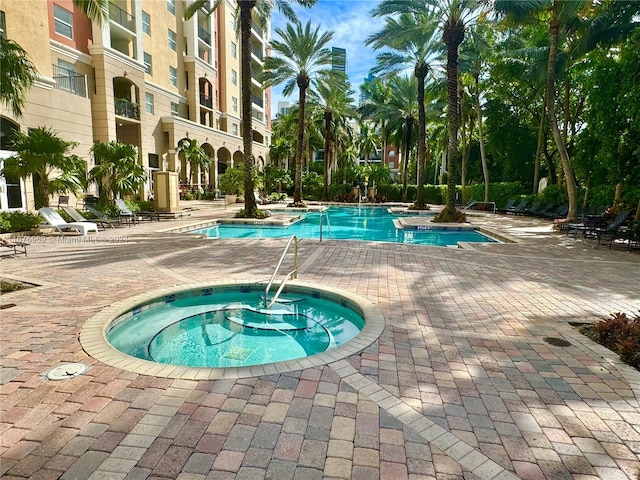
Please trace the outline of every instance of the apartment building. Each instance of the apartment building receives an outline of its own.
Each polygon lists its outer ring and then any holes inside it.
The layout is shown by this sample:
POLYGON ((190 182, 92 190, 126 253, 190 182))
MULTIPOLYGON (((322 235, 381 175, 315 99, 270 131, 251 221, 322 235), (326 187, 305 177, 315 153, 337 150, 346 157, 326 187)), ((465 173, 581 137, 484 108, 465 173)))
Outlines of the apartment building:
MULTIPOLYGON (((236 0, 224 0, 210 18, 201 13, 184 21, 184 9, 192 0, 113 0, 109 5, 109 20, 101 25, 90 22, 71 0, 0 0, 0 17, 5 36, 21 44, 39 71, 39 80, 29 92, 22 118, 16 118, 4 106, 0 109, 2 156, 10 155, 8 140, 13 130, 25 131, 38 126, 52 127, 62 139, 79 142, 73 152, 87 160, 90 169, 94 165, 89 150, 95 142, 118 141, 135 145, 149 179, 141 195, 146 199, 153 190, 153 171, 176 171, 185 182, 188 168, 177 151, 178 142, 184 138, 196 139, 213 161, 211 168, 197 176, 202 185, 216 187, 219 174, 243 161, 242 146, 240 46, 235 23, 236 0)), ((258 169, 267 162, 271 133, 269 91, 258 82, 269 38, 269 29, 262 30, 255 21, 252 33, 252 72, 253 152, 258 169)), ((0 198, 2 209, 33 208, 32 189, 15 179, 2 179, 0 198)))

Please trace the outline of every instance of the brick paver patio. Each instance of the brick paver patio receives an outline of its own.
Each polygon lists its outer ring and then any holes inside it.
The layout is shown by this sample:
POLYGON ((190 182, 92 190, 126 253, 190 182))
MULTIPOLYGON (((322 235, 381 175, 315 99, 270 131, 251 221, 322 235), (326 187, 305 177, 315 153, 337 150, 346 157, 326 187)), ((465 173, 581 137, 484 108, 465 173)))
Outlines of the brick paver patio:
POLYGON ((286 242, 282 240, 207 240, 166 230, 233 212, 217 207, 200 209, 190 217, 104 231, 87 241, 75 236, 62 241, 54 237, 31 238, 28 256, 0 258, 1 275, 40 286, 0 296, 0 304, 16 304, 0 311, 2 369, 0 373, 0 476, 5 479, 178 479, 182 480, 227 479, 463 479, 638 480, 640 473, 640 372, 618 362, 611 353, 579 334, 568 322, 591 321, 619 311, 633 313, 640 310, 640 254, 592 247, 592 242, 568 238, 552 232, 547 221, 501 216, 480 216, 471 220, 520 239, 517 244, 480 246, 462 249, 367 243, 301 241, 299 279, 353 292, 378 303, 387 325, 379 339, 359 354, 321 367, 250 378, 197 381, 141 375, 97 362, 84 352, 78 338, 84 323, 107 306, 129 296, 185 283, 227 280, 268 280, 286 242), (91 365, 87 372, 69 380, 49 381, 44 376, 51 368, 70 361, 91 365), (570 341, 570 347, 556 347, 544 341, 547 336, 570 341))

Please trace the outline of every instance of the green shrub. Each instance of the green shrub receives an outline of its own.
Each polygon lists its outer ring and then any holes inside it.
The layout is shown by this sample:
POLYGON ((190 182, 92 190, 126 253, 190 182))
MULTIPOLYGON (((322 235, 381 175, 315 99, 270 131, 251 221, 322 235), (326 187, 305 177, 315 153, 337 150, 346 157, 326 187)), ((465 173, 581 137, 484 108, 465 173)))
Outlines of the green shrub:
POLYGON ((322 176, 315 172, 310 172, 302 174, 302 186, 305 198, 312 199, 320 199, 322 196, 324 184, 324 180, 322 176))
POLYGON ((42 218, 36 213, 33 213, 20 211, 12 211, 8 212, 0 212, 0 227, 3 233, 20 232, 28 231, 36 227, 43 222, 42 218))
POLYGON ((244 191, 244 169, 236 167, 228 169, 219 177, 219 184, 221 191, 227 194, 234 195, 243 195, 244 191))

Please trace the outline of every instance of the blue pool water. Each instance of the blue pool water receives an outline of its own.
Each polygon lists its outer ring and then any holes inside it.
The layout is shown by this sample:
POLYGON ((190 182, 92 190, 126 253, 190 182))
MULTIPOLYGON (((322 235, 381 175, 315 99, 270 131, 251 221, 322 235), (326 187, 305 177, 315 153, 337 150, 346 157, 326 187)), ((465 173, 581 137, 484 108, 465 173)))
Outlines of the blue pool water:
MULTIPOLYGON (((439 246, 457 245, 458 242, 493 242, 496 241, 474 230, 459 230, 438 228, 419 230, 396 229, 393 221, 396 216, 389 214, 385 208, 330 207, 322 216, 323 227, 322 232, 323 239, 332 240, 351 240, 385 242, 439 246)), ((301 221, 289 226, 252 226, 224 224, 197 230, 190 233, 203 233, 211 237, 228 239, 255 238, 287 238, 294 234, 299 238, 319 239, 320 231, 320 211, 301 213, 305 218, 301 221)))
POLYGON ((109 342, 120 351, 136 357, 161 363, 198 367, 241 367, 301 358, 328 350, 344 343, 357 335, 364 326, 364 319, 345 302, 336 301, 311 292, 307 295, 295 293, 283 294, 277 303, 267 310, 264 306, 263 290, 247 288, 247 291, 206 289, 202 295, 177 297, 169 296, 138 308, 115 321, 107 335, 109 342))

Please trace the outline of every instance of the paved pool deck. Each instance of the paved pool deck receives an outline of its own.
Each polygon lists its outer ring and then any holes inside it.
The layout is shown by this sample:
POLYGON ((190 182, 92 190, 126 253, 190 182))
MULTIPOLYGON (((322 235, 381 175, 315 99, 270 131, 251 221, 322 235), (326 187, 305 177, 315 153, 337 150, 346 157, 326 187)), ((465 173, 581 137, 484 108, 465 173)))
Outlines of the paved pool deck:
POLYGON ((84 324, 109 306, 128 297, 191 283, 268 280, 287 240, 212 240, 167 231, 232 215, 235 209, 195 202, 190 217, 106 230, 88 238, 47 236, 29 238, 28 256, 0 258, 0 276, 40 285, 0 296, 0 317, 0 477, 7 480, 24 479, 104 480, 325 479, 455 480, 459 479, 638 480, 640 473, 640 372, 620 363, 612 353, 581 335, 569 322, 595 321, 614 312, 634 313, 640 311, 640 254, 594 246, 594 241, 570 238, 553 231, 549 221, 516 216, 476 214, 469 217, 473 223, 515 239, 518 243, 478 245, 463 249, 407 245, 303 240, 299 246, 299 279, 369 298, 383 313, 386 326, 378 339, 361 352, 330 364, 253 377, 195 381, 144 375, 97 361, 86 354, 78 340, 84 324), (52 368, 73 361, 91 367, 74 379, 47 381, 45 374, 52 368), (569 341, 569 347, 554 346, 544 340, 551 337, 569 341))

